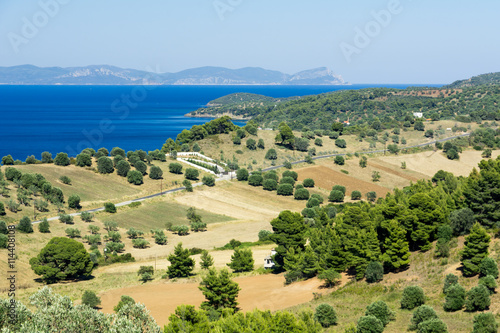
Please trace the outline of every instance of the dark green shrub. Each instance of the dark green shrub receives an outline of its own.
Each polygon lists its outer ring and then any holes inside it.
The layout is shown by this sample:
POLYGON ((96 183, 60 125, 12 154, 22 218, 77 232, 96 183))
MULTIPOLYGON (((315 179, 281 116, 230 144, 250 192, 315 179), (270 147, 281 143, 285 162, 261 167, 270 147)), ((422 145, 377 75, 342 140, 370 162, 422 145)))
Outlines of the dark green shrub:
POLYGON ((343 156, 336 156, 334 160, 334 163, 338 165, 343 165, 345 164, 345 160, 343 156))
POLYGON ((458 283, 458 278, 456 275, 452 274, 448 274, 445 278, 443 289, 443 293, 446 294, 449 287, 458 283))
POLYGON ((346 192, 346 187, 341 185, 334 185, 332 188, 332 190, 336 190, 341 191, 345 196, 346 192))
POLYGON ((447 288, 447 290, 443 307, 445 311, 457 311, 462 309, 464 305, 465 301, 466 292, 464 288, 460 285, 456 283, 447 288))
POLYGON ((65 214, 61 214, 59 217, 59 221, 62 223, 69 224, 74 224, 74 220, 73 216, 65 214))
POLYGON ((315 186, 315 184, 314 180, 310 178, 305 178, 307 179, 304 179, 303 183, 304 187, 309 188, 311 188, 315 186))
POLYGON ((330 202, 343 202, 344 200, 344 193, 341 191, 336 190, 332 190, 328 198, 330 202))
POLYGON ((413 313, 413 314, 409 328, 409 330, 417 330, 419 324, 420 324, 425 321, 427 321, 433 319, 437 319, 438 317, 435 311, 432 307, 425 305, 420 305, 413 313))
POLYGON ((92 161, 91 156, 85 153, 80 153, 82 154, 78 154, 76 158, 76 165, 80 167, 88 167, 92 166, 92 161))
POLYGON ((277 190, 278 186, 278 183, 273 179, 265 179, 263 183, 263 189, 269 191, 273 191, 277 190))
POLYGON ((368 265, 366 269, 365 275, 367 283, 372 283, 377 282, 383 280, 383 272, 384 274, 383 266, 380 262, 376 262, 372 261, 368 265))
POLYGON ((316 308, 315 312, 314 317, 317 322, 319 322, 322 327, 327 328, 333 325, 337 325, 337 316, 335 311, 331 305, 327 304, 321 304, 316 308))
POLYGON ((289 177, 293 178, 294 181, 297 181, 298 177, 298 176, 297 172, 289 170, 287 170, 282 173, 282 177, 289 177))
POLYGON ((377 196, 376 192, 372 191, 371 191, 367 193, 366 194, 367 200, 371 202, 374 202, 376 200, 377 196))
POLYGON ((465 208, 451 212, 449 219, 450 219, 450 225, 455 236, 460 236, 468 234, 473 225, 474 221, 474 215, 473 211, 469 208, 465 208))
POLYGON ((490 294, 487 288, 483 285, 479 285, 474 287, 467 293, 466 298, 465 304, 466 310, 470 312, 479 311, 483 311, 489 308, 491 302, 490 298, 490 294))
POLYGON ((141 172, 142 175, 145 175, 147 172, 147 164, 142 161, 137 161, 134 165, 137 171, 141 172))
POLYGON ((108 202, 104 204, 104 209, 105 207, 104 211, 110 213, 116 213, 117 210, 115 205, 113 203, 109 202, 108 202))
POLYGON ((215 178, 212 176, 207 175, 202 178, 202 183, 207 186, 211 187, 215 186, 215 178))
POLYGON ((473 330, 472 333, 497 333, 498 331, 498 324, 496 321, 495 316, 491 313, 481 313, 479 314, 474 316, 473 326, 473 330))
POLYGON ((8 236, 4 234, 0 234, 0 249, 4 249, 7 248, 8 244, 8 236))
POLYGON ((183 180, 182 184, 186 189, 187 192, 193 192, 193 187, 190 181, 186 179, 184 180, 183 180))
MULTIPOLYGON (((71 179, 67 176, 61 176, 59 179, 62 183, 67 185, 71 185, 71 179)), ((23 176, 25 176, 24 174, 23 176)))
POLYGON ((263 179, 262 175, 258 174, 251 174, 248 179, 248 184, 252 186, 262 186, 263 180, 263 179))
POLYGON ((380 320, 384 326, 388 326, 387 325, 390 321, 395 319, 394 314, 389 308, 385 302, 381 301, 376 301, 368 306, 366 312, 365 311, 365 316, 374 316, 380 320))
POLYGON ((247 169, 243 168, 236 170, 236 176, 238 181, 247 181, 249 177, 249 173, 247 169))
POLYGON ((401 308, 410 310, 415 308, 425 303, 425 299, 423 290, 421 287, 417 286, 409 286, 404 289, 403 294, 401 301, 401 308))
POLYGON ((286 176, 282 178, 279 183, 282 184, 289 184, 293 187, 295 185, 295 181, 292 177, 286 176))
POLYGON ((152 180, 153 179, 157 180, 162 178, 163 174, 163 172, 161 168, 153 165, 150 169, 149 176, 152 180))
POLYGON ((265 230, 260 230, 258 234, 259 241, 265 241, 269 240, 269 236, 273 233, 271 231, 265 230))
POLYGON ((109 157, 103 156, 97 160, 97 169, 99 173, 104 174, 110 174, 114 172, 114 166, 113 162, 109 157))
POLYGON ((276 160, 277 158, 277 153, 275 149, 269 149, 266 154, 265 157, 265 159, 272 160, 276 160))
POLYGON ((280 195, 285 196, 289 196, 293 195, 293 186, 290 184, 284 183, 286 184, 280 184, 277 189, 277 194, 280 195))
POLYGON ((435 257, 440 258, 448 258, 450 253, 449 254, 450 248, 449 243, 446 239, 442 238, 439 238, 436 244, 435 255, 435 257))
POLYGON ((294 199, 297 200, 308 200, 310 195, 308 190, 304 188, 299 188, 295 190, 294 199))
POLYGON ((185 178, 189 180, 198 180, 199 175, 199 171, 197 169, 193 168, 187 168, 185 171, 185 178))
POLYGON ((70 160, 67 154, 68 153, 65 153, 61 152, 57 154, 54 160, 54 164, 60 166, 66 166, 70 164, 70 160))
POLYGON ((343 139, 336 139, 335 144, 337 147, 342 148, 346 148, 346 141, 343 139))
POLYGON ((481 262, 479 266, 480 275, 483 276, 491 275, 492 276, 496 279, 498 278, 499 274, 499 272, 498 267, 496 262, 493 258, 489 257, 485 257, 481 262))
POLYGON ((116 165, 117 173, 119 176, 126 177, 131 168, 129 162, 128 162, 124 160, 120 160, 116 165))
POLYGON ((179 163, 170 163, 169 166, 169 172, 171 173, 178 174, 182 174, 182 165, 179 163))
POLYGON ((449 241, 451 240, 453 236, 453 232, 452 228, 448 225, 442 225, 438 228, 437 237, 439 239, 443 239, 448 242, 449 241))
POLYGON ((446 324, 440 319, 439 318, 435 318, 423 322, 418 325, 418 329, 417 332, 420 333, 447 333, 448 331, 446 324))
POLYGON ((97 306, 101 304, 101 299, 92 291, 86 290, 83 295, 82 298, 82 304, 86 305, 92 308, 97 308, 97 306))
POLYGON ((137 170, 130 170, 127 174, 127 181, 132 184, 137 185, 141 185, 143 182, 143 176, 141 172, 137 170))
POLYGON ((306 205, 307 208, 319 207, 320 205, 320 203, 318 199, 314 197, 311 197, 308 201, 306 205))
POLYGON ((74 209, 79 209, 81 208, 80 203, 80 198, 78 195, 74 194, 68 198, 68 204, 69 208, 74 209))
POLYGON ((352 191, 351 195, 351 199, 354 200, 360 200, 362 197, 362 195, 360 191, 354 190, 356 191, 352 191))
POLYGON ((31 221, 29 217, 26 216, 22 218, 21 219, 17 227, 17 228, 20 232, 27 233, 33 233, 33 230, 31 221))
POLYGON ((498 286, 496 280, 493 276, 489 275, 488 275, 479 279, 479 283, 477 284, 485 286, 488 290, 490 294, 494 294, 495 292, 496 287, 498 286))
POLYGON ((373 316, 369 315, 371 316, 364 316, 360 318, 357 324, 357 329, 356 333, 382 333, 384 329, 384 325, 383 324, 377 317, 373 316))

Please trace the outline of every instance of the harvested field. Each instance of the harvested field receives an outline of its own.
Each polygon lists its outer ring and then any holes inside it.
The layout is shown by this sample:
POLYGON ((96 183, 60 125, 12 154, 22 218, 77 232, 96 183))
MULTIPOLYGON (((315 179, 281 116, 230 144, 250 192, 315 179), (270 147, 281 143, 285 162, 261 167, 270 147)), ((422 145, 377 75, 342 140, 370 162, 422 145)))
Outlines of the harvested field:
MULTIPOLYGON (((481 151, 467 150, 460 154, 460 160, 448 160, 441 151, 428 151, 420 153, 408 155, 403 155, 386 157, 382 158, 384 162, 392 164, 396 166, 400 166, 402 162, 406 162, 408 170, 413 170, 425 174, 429 177, 432 177, 437 171, 442 170, 451 172, 456 176, 468 176, 474 167, 477 167, 478 163, 482 160, 481 151)), ((500 155, 500 151, 493 151, 492 158, 495 158, 500 155)))
POLYGON ((319 165, 295 170, 298 174, 298 180, 302 181, 307 178, 311 178, 314 179, 316 186, 324 189, 328 191, 335 185, 341 185, 346 187, 346 194, 349 194, 355 190, 361 191, 363 195, 371 191, 375 191, 378 196, 385 196, 390 190, 379 185, 354 178, 341 172, 336 171, 328 167, 319 165))
MULTIPOLYGON (((298 282, 288 286, 284 286, 284 279, 283 275, 268 274, 264 275, 235 278, 234 281, 238 283, 241 289, 238 299, 240 308, 244 311, 250 311, 255 309, 276 311, 313 300, 313 292, 320 292, 321 281, 317 279, 311 279, 306 281, 298 282)), ((102 311, 106 313, 113 313, 113 307, 119 302, 121 295, 129 295, 137 302, 141 302, 150 310, 152 315, 160 326, 166 324, 171 313, 173 313, 176 307, 183 304, 188 304, 198 306, 204 301, 204 297, 198 288, 199 283, 187 283, 186 281, 175 283, 165 281, 126 288, 112 290, 99 295, 102 301, 102 311)))

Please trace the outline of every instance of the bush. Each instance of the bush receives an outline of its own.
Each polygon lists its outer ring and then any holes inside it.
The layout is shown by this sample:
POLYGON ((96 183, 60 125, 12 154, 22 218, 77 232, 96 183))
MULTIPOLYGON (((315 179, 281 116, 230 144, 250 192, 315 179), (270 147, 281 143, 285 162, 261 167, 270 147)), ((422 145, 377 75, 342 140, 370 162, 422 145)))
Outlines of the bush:
POLYGON ((293 187, 295 185, 295 181, 292 177, 286 176, 281 179, 279 183, 282 184, 289 184, 293 187))
POLYGON ((258 174, 251 174, 248 179, 248 184, 252 186, 261 186, 263 182, 263 178, 262 175, 258 174))
POLYGON ((153 165, 150 169, 149 176, 152 179, 157 180, 162 178, 163 174, 163 172, 161 168, 153 165))
POLYGON ((383 265, 379 262, 371 261, 368 265, 366 269, 365 275, 367 283, 372 283, 377 282, 383 280, 383 275, 384 271, 383 269, 383 265))
POLYGON ((318 274, 318 279, 323 280, 325 284, 326 287, 332 287, 336 285, 340 282, 341 278, 341 275, 336 270, 332 269, 328 269, 318 274))
POLYGON ((92 166, 92 160, 91 156, 85 153, 81 153, 76 156, 76 166, 83 167, 88 167, 92 166))
POLYGON ((120 160, 116 165, 116 166, 117 173, 119 176, 126 177, 131 168, 130 163, 124 160, 120 160))
POLYGON ((343 139, 336 139, 335 144, 337 147, 342 148, 346 148, 346 141, 343 139))
POLYGON ((418 333, 446 333, 448 332, 446 324, 440 319, 439 318, 435 318, 423 322, 418 325, 418 333))
POLYGON ((314 180, 310 178, 305 178, 307 179, 304 179, 303 183, 304 187, 308 188, 312 188, 316 185, 315 184, 314 180))
POLYGON ((314 142, 315 145, 318 146, 323 146, 323 140, 319 138, 316 138, 314 142))
POLYGON ((81 208, 80 203, 80 198, 78 195, 74 194, 68 198, 68 204, 69 208, 74 209, 79 209, 81 208))
POLYGON ((44 218, 38 225, 39 232, 42 233, 50 233, 50 226, 48 221, 47 218, 44 218))
POLYGON ((148 247, 149 246, 149 242, 144 239, 140 238, 136 239, 133 239, 132 242, 134 248, 138 248, 143 249, 148 247))
POLYGON ((80 230, 79 230, 75 228, 67 228, 65 231, 68 237, 70 238, 74 238, 81 237, 81 235, 80 230))
POLYGON ((487 288, 483 285, 479 285, 474 287, 467 293, 466 298, 465 304, 466 310, 470 312, 479 311, 483 311, 489 308, 491 302, 490 298, 490 294, 487 288))
POLYGON ((479 283, 477 284, 485 286, 488 290, 490 294, 494 294, 495 292, 496 287, 498 286, 496 280, 493 276, 489 275, 488 275, 479 279, 479 283))
POLYGON ((171 173, 178 174, 182 174, 182 165, 179 163, 170 163, 169 166, 169 172, 171 173))
POLYGON ((451 240, 453 236, 453 232, 451 227, 448 225, 443 225, 438 228, 437 237, 438 239, 442 239, 446 241, 447 242, 451 240))
POLYGON ((307 207, 303 209, 301 213, 304 217, 309 218, 313 218, 317 216, 317 214, 316 210, 312 208, 307 208, 307 207))
POLYGON ((273 233, 271 231, 265 230, 260 230, 258 234, 259 241, 264 242, 262 241, 267 241, 269 240, 269 236, 273 233))
POLYGON ((8 236, 7 236, 4 234, 0 234, 0 249, 4 249, 7 248, 8 244, 8 236))
POLYGON ((342 191, 336 190, 332 190, 328 198, 330 202, 343 202, 344 200, 344 194, 342 191))
POLYGON ((62 183, 67 185, 71 185, 71 179, 67 176, 61 176, 59 179, 62 183))
POLYGON ((417 286, 409 286, 404 289, 401 301, 401 308, 410 310, 415 308, 425 303, 425 299, 423 290, 421 287, 417 286))
POLYGON ((67 154, 68 153, 65 153, 61 152, 57 154, 54 160, 54 164, 60 166, 66 166, 70 164, 70 160, 67 154))
POLYGON ((0 216, 6 215, 4 204, 1 202, 0 203, 0 216))
POLYGON ((284 183, 286 184, 280 184, 277 189, 277 193, 278 195, 287 196, 291 196, 293 193, 293 186, 290 184, 284 183))
POLYGON ((367 200, 371 202, 374 202, 376 200, 377 196, 376 192, 372 191, 371 191, 367 193, 366 194, 367 200))
POLYGON ((82 304, 86 305, 92 308, 97 308, 97 306, 101 304, 101 299, 92 291, 86 290, 83 295, 82 298, 82 304))
POLYGON ((202 178, 202 183, 207 186, 211 187, 215 186, 215 178, 212 176, 207 175, 202 178))
POLYGON ((450 286, 447 290, 443 307, 445 311, 457 311, 462 309, 464 305, 465 301, 466 292, 464 288, 457 283, 450 286))
POLYGON ((307 208, 319 207, 320 206, 320 202, 317 198, 313 197, 311 197, 308 201, 306 205, 307 208))
POLYGON ((250 139, 247 140, 246 143, 247 148, 251 150, 255 150, 256 148, 256 142, 255 140, 250 138, 250 139))
POLYGON ((74 223, 74 219, 73 216, 64 214, 61 214, 59 217, 59 221, 62 223, 68 224, 72 224, 74 223))
POLYGON ((300 188, 295 190, 294 199, 297 200, 308 200, 310 195, 308 190, 304 188, 300 188))
POLYGON ((243 168, 236 170, 236 177, 238 181, 247 181, 249 177, 249 173, 247 169, 243 168))
POLYGON ((31 221, 29 217, 25 216, 26 217, 21 218, 20 222, 17 227, 17 230, 24 233, 33 233, 33 230, 31 221))
POLYGON ((357 324, 357 333, 382 333, 384 329, 384 325, 383 324, 377 317, 371 315, 369 316, 364 316, 360 318, 357 324))
POLYGON ((251 249, 243 249, 235 248, 233 255, 231 257, 231 262, 227 266, 231 268, 235 272, 251 272, 254 268, 254 261, 252 251, 251 249))
POLYGON ((189 180, 198 180, 199 175, 199 171, 197 169, 193 168, 187 168, 185 171, 185 178, 189 180))
POLYGON ((284 163, 284 167, 287 169, 292 169, 292 165, 290 161, 285 161, 284 163))
POLYGON ((413 313, 413 314, 409 328, 409 330, 417 330, 418 327, 422 322, 438 318, 438 317, 435 311, 432 307, 425 305, 420 305, 413 313))
POLYGON ((116 213, 117 210, 115 205, 113 204, 114 203, 108 202, 104 204, 104 209, 105 207, 104 211, 108 213, 116 213))
POLYGON ((442 238, 439 238, 436 244, 435 256, 438 258, 445 258, 449 257, 449 252, 450 248, 449 246, 449 242, 442 238))
POLYGON ((277 190, 278 186, 278 184, 276 180, 272 179, 265 179, 263 183, 263 189, 269 191, 273 191, 277 190))
POLYGON ((277 153, 275 149, 269 149, 266 154, 265 157, 265 159, 272 160, 276 160, 277 158, 277 153))
POLYGON ((337 325, 337 316, 335 311, 331 305, 327 304, 320 304, 315 310, 314 319, 318 322, 319 322, 322 327, 327 328, 333 325, 337 325))
POLYGON ((362 197, 362 195, 360 191, 354 190, 356 191, 352 191, 351 195, 351 199, 354 200, 360 200, 362 197))
POLYGON ((110 174, 114 172, 114 166, 113 162, 109 157, 103 156, 97 160, 97 169, 99 173, 104 174, 110 174))
POLYGON ((497 333, 498 331, 498 326, 499 326, 495 319, 495 316, 491 313, 481 313, 479 314, 474 316, 473 326, 473 330, 472 333, 497 333))
POLYGON ((365 316, 374 316, 380 320, 382 322, 383 326, 387 326, 387 325, 390 321, 395 319, 394 317, 394 313, 392 312, 384 301, 376 301, 368 306, 366 312, 365 311, 365 316))
POLYGON ((143 176, 141 172, 137 170, 130 170, 127 174, 127 181, 132 184, 137 185, 139 185, 143 184, 143 176))
POLYGON ((298 176, 297 172, 289 170, 287 170, 283 172, 282 176, 283 178, 286 177, 290 177, 295 181, 297 181, 298 177, 298 176))
POLYGON ((493 258, 489 257, 485 257, 481 262, 479 266, 480 275, 482 276, 486 276, 488 275, 492 276, 496 279, 498 278, 499 274, 499 272, 498 267, 496 262, 493 258))
POLYGON ((82 221, 87 222, 91 222, 93 218, 93 214, 89 212, 82 212, 80 216, 82 220, 82 221))
POLYGON ((334 163, 338 165, 343 165, 345 164, 345 160, 343 156, 336 156, 334 160, 334 163))
POLYGON ((448 274, 445 278, 443 289, 443 293, 446 294, 449 288, 454 285, 458 283, 458 278, 456 275, 452 274, 448 274))
POLYGON ((186 189, 186 191, 191 192, 193 192, 193 187, 190 181, 186 179, 184 180, 183 180, 182 184, 186 189))

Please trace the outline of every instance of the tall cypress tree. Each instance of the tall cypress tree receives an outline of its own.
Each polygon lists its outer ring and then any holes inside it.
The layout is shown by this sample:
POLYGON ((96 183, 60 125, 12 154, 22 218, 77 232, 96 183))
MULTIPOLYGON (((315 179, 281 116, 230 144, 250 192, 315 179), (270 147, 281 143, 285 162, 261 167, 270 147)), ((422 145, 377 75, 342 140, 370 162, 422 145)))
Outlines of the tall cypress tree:
POLYGON ((473 226, 471 230, 470 235, 465 238, 465 244, 464 248, 461 252, 461 260, 463 267, 463 271, 464 275, 469 276, 475 275, 479 273, 479 266, 481 262, 484 258, 488 256, 488 251, 490 239, 489 235, 483 227, 477 222, 473 226))

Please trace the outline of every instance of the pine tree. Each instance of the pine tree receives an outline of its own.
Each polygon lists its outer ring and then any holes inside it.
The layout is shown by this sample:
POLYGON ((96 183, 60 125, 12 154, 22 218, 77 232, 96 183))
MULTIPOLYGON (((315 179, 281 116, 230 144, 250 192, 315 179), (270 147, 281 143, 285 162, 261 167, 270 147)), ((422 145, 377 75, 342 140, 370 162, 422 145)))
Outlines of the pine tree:
POLYGON ((179 243, 174 250, 174 254, 169 255, 168 258, 171 264, 168 268, 167 273, 169 278, 184 277, 189 276, 194 268, 195 262, 190 256, 189 249, 182 249, 182 243, 179 243))
POLYGON ((201 255, 200 260, 201 258, 201 262, 200 265, 202 269, 208 270, 214 263, 213 257, 207 252, 209 251, 204 250, 201 255))
POLYGON ((25 233, 33 233, 33 230, 31 220, 29 219, 30 218, 26 216, 21 219, 19 224, 17 227, 18 230, 25 233))
POLYGON ((221 310, 224 308, 230 308, 236 310, 238 304, 236 301, 240 289, 237 283, 231 280, 231 276, 228 270, 224 269, 219 273, 213 268, 211 268, 208 273, 201 282, 199 287, 206 299, 206 301, 202 303, 201 307, 208 310, 209 309, 221 310))
POLYGON ((242 249, 236 248, 231 258, 231 262, 227 265, 235 272, 243 272, 252 271, 254 267, 254 261, 251 249, 242 249))
POLYGON ((386 228, 388 234, 384 242, 384 247, 385 251, 382 256, 382 260, 387 268, 392 271, 396 271, 400 269, 405 268, 409 263, 410 254, 409 249, 409 244, 406 239, 406 231, 396 220, 392 220, 387 223, 386 228))
POLYGON ((302 254, 299 261, 298 266, 304 278, 310 278, 314 277, 317 273, 319 267, 317 257, 315 253, 310 246, 307 246, 305 251, 302 254))
POLYGON ((470 235, 466 237, 464 249, 461 252, 461 260, 463 267, 463 272, 465 276, 471 276, 475 275, 479 273, 479 266, 481 262, 484 258, 488 256, 488 252, 490 237, 484 228, 480 224, 476 222, 472 227, 470 235))
POLYGON ((298 213, 293 213, 290 211, 282 211, 277 218, 273 219, 271 223, 273 229, 273 233, 269 238, 278 245, 275 249, 277 253, 274 257, 275 267, 276 270, 282 270, 284 264, 283 260, 289 248, 293 248, 300 251, 303 250, 306 242, 304 232, 305 234, 306 228, 303 216, 298 213))

